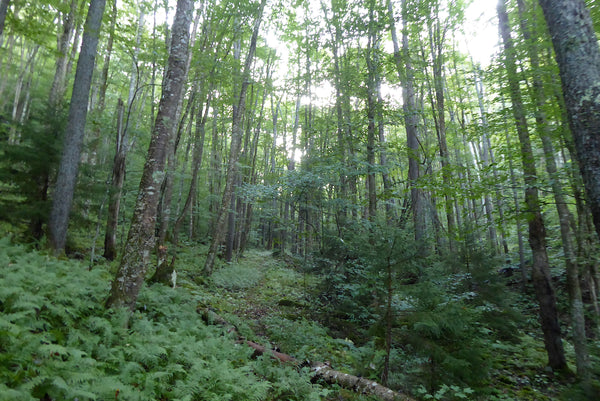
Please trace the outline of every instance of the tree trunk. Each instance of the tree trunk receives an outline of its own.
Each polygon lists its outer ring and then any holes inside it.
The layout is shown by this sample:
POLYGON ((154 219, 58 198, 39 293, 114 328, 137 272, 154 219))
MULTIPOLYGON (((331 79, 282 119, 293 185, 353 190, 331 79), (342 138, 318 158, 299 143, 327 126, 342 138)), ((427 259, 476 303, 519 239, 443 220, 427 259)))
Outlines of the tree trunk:
MULTIPOLYGON (((322 6, 323 12, 331 38, 331 45, 333 56, 335 99, 336 118, 337 128, 337 149, 339 160, 341 166, 339 176, 340 183, 338 188, 339 193, 338 197, 344 201, 347 199, 347 190, 346 154, 346 150, 344 137, 345 129, 343 109, 343 103, 345 100, 342 93, 342 79, 340 67, 339 45, 342 41, 339 23, 338 10, 335 1, 331 1, 332 19, 328 21, 327 12, 328 10, 323 1, 322 6)), ((346 224, 347 212, 347 208, 343 203, 336 211, 336 218, 338 231, 338 235, 342 237, 342 231, 346 224)), ((300 107, 297 102, 297 109, 300 107)))
POLYGON ((124 306, 133 311, 150 261, 150 255, 154 245, 154 234, 160 187, 164 176, 165 162, 168 143, 175 129, 177 109, 186 78, 186 63, 188 54, 189 30, 192 18, 193 4, 192 0, 178 0, 177 7, 172 29, 172 44, 164 80, 162 94, 145 165, 143 171, 133 216, 121 263, 112 284, 106 307, 117 307, 124 306))
MULTIPOLYGON (((57 117, 56 121, 60 120, 62 113, 62 104, 66 88, 66 76, 67 64, 69 60, 68 55, 68 50, 75 28, 75 15, 77 11, 77 0, 71 0, 68 14, 63 14, 62 23, 57 38, 57 57, 55 63, 55 71, 48 99, 48 108, 47 112, 53 117, 57 117)), ((51 178, 55 171, 56 165, 52 162, 42 173, 39 177, 36 177, 37 186, 36 201, 45 204, 48 198, 48 192, 51 185, 51 178)), ((33 238, 37 239, 41 239, 43 232, 43 225, 46 221, 45 212, 34 216, 29 223, 29 231, 33 238)), ((14 36, 9 39, 9 56, 7 67, 11 64, 13 52, 14 40, 14 36)), ((54 142, 58 137, 56 129, 49 124, 47 128, 54 142)), ((9 80, 3 80, 0 83, 0 99, 4 99, 3 93, 5 83, 9 80)), ((0 106, 3 106, 3 100, 0 100, 0 106)), ((17 10, 14 11, 16 18, 17 10)), ((53 154, 53 159, 57 156, 53 154)))
POLYGON ((96 51, 99 38, 100 28, 105 6, 105 0, 92 0, 89 7, 81 49, 77 66, 63 148, 56 186, 53 197, 53 203, 49 221, 49 235, 50 243, 55 252, 62 252, 65 248, 69 215, 71 208, 77 176, 87 114, 88 101, 95 61, 96 51))
POLYGON ((62 31, 58 38, 57 45, 57 51, 58 55, 55 66, 55 72, 52 85, 50 91, 49 100, 51 108, 56 108, 62 101, 66 88, 65 84, 68 59, 68 47, 74 34, 75 26, 75 15, 77 11, 77 0, 71 0, 68 14, 64 15, 62 23, 62 31))
MULTIPOLYGON (((525 249, 523 235, 523 220, 521 210, 521 203, 520 203, 517 191, 518 186, 511 152, 509 151, 508 161, 511 187, 512 188, 513 202, 515 206, 516 222, 516 229, 518 245, 519 265, 521 272, 521 291, 525 291, 529 276, 526 266, 525 257, 525 249)), ((506 127, 505 136, 508 150, 512 148, 508 127, 506 127)))
POLYGON ((127 144, 123 122, 124 106, 123 101, 119 98, 117 110, 116 145, 111 182, 110 197, 104 243, 104 257, 108 260, 114 260, 117 254, 117 244, 116 237, 118 226, 118 219, 120 207, 121 196, 125 175, 127 144))
POLYGON ((436 10, 437 21, 430 20, 429 26, 429 30, 431 53, 433 64, 433 77, 435 97, 435 101, 432 100, 432 107, 438 143, 443 183, 445 190, 444 201, 446 215, 448 236, 449 240, 448 245, 451 253, 456 249, 454 245, 456 226, 452 198, 448 193, 452 187, 452 175, 446 137, 445 99, 444 90, 445 85, 443 71, 444 60, 443 49, 447 27, 441 28, 439 20, 439 10, 436 10))
POLYGON ((538 0, 544 13, 551 36, 560 73, 563 91, 571 129, 575 143, 580 167, 597 234, 600 238, 600 134, 600 64, 600 51, 592 20, 584 0, 538 0))
POLYGON ((5 20, 7 14, 9 2, 11 0, 1 0, 0 3, 0 36, 2 36, 4 30, 5 20))
POLYGON ((250 69, 254 56, 259 29, 266 0, 262 0, 258 12, 255 22, 249 50, 246 58, 242 75, 242 83, 240 91, 237 111, 234 115, 232 126, 232 135, 226 182, 222 200, 210 247, 204 267, 204 274, 208 275, 212 274, 215 259, 226 232, 226 221, 234 192, 234 186, 237 175, 237 163, 241 149, 242 135, 242 118, 245 109, 246 95, 249 79, 250 69))
MULTIPOLYGON (((481 124, 483 129, 482 138, 482 154, 484 166, 492 169, 495 185, 495 201, 500 220, 501 228, 501 238, 504 254, 508 254, 508 244, 505 237, 506 229, 506 224, 504 216, 504 212, 503 197, 501 191, 500 179, 498 175, 498 170, 490 140, 489 131, 489 126, 487 118, 487 112, 483 100, 483 85, 478 68, 474 68, 475 88, 477 96, 480 113, 481 124)), ((486 206, 486 213, 488 217, 490 243, 495 246, 496 231, 493 219, 493 204, 490 196, 486 194, 485 198, 486 206)))
MULTIPOLYGON (((193 117, 189 115, 193 107, 195 92, 192 92, 191 98, 188 101, 186 109, 178 124, 177 133, 176 138, 169 143, 167 151, 167 165, 164 179, 161 188, 160 198, 157 216, 157 247, 166 246, 169 228, 172 218, 172 211, 174 179, 174 173, 177 169, 178 165, 177 152, 181 137, 184 130, 189 136, 193 121, 193 117)), ((182 105, 180 103, 175 119, 179 120, 180 109, 182 105)), ((186 66, 186 72, 188 71, 186 66)))
POLYGON ((553 125, 548 121, 544 109, 547 101, 539 71, 540 66, 537 46, 531 35, 530 26, 526 21, 527 16, 523 0, 518 0, 519 18, 522 34, 527 43, 530 62, 533 75, 533 95, 537 107, 535 113, 537 129, 542 141, 545 158, 546 169, 549 176, 559 220, 560 230, 567 275, 567 283, 571 313, 571 323, 573 330, 573 340, 575 351, 577 372, 583 382, 588 386, 591 378, 590 373, 590 365, 585 328, 584 311, 577 264, 570 226, 572 217, 568 208, 558 173, 551 136, 551 129, 553 125))
POLYGON ((173 231, 172 248, 171 253, 172 257, 170 263, 162 263, 158 265, 155 273, 151 279, 154 282, 160 282, 168 284, 174 269, 180 232, 185 218, 191 211, 197 189, 198 181, 198 175, 202 161, 205 137, 205 125, 207 120, 212 94, 212 83, 211 85, 204 108, 200 108, 196 117, 196 122, 192 160, 192 174, 190 186, 185 203, 176 220, 173 226, 173 231))
POLYGON ((410 61, 410 56, 408 38, 408 12, 406 0, 402 0, 402 15, 403 23, 402 50, 400 50, 396 34, 395 23, 391 0, 387 0, 391 32, 394 49, 394 58, 399 76, 402 83, 403 97, 403 108, 405 119, 405 127, 407 135, 408 159, 409 169, 408 174, 411 197, 411 203, 413 214, 415 240, 422 245, 423 255, 427 247, 424 243, 426 234, 425 218, 424 197, 423 191, 417 187, 417 181, 420 175, 419 167, 420 159, 419 155, 418 124, 418 115, 419 111, 415 100, 414 79, 414 74, 412 65, 410 61), (404 66, 401 64, 404 59, 404 66))
POLYGON ((114 41, 114 36, 118 15, 117 0, 113 0, 111 12, 111 23, 108 40, 106 45, 104 62, 101 73, 98 97, 97 108, 101 114, 104 111, 105 107, 106 92, 108 87, 108 76, 114 41))
POLYGON ((366 180, 368 204, 367 218, 372 221, 376 218, 377 204, 375 162, 375 142, 377 125, 376 122, 377 108, 379 107, 377 93, 377 86, 378 66, 376 62, 377 56, 375 55, 378 50, 378 40, 375 27, 376 22, 374 18, 375 8, 374 0, 369 1, 369 14, 368 41, 366 57, 367 71, 368 75, 367 82, 367 146, 366 150, 367 154, 367 176, 366 180))
POLYGON ((527 216, 529 227, 529 243, 532 250, 533 265, 532 276, 537 299, 540 307, 541 326, 544 333, 544 340, 550 367, 556 371, 568 370, 561 338, 555 296, 551 283, 548 256, 546 250, 545 226, 542 217, 537 188, 537 175, 534 156, 529 136, 527 123, 517 75, 513 43, 511 39, 505 0, 500 0, 498 4, 498 13, 500 33, 503 41, 505 53, 505 63, 507 70, 513 112, 521 146, 521 153, 525 185, 525 200, 527 207, 527 216))
MULTIPOLYGON (((111 23, 108 34, 108 39, 106 44, 104 60, 100 75, 100 81, 97 90, 97 101, 94 107, 96 115, 100 117, 104 113, 106 104, 106 92, 108 88, 108 76, 110 67, 110 63, 112 55, 116 24, 118 17, 117 1, 113 0, 110 17, 111 23)), ((100 145, 101 132, 102 128, 100 124, 97 124, 93 129, 91 135, 89 154, 89 163, 94 166, 97 162, 97 152, 100 145)))

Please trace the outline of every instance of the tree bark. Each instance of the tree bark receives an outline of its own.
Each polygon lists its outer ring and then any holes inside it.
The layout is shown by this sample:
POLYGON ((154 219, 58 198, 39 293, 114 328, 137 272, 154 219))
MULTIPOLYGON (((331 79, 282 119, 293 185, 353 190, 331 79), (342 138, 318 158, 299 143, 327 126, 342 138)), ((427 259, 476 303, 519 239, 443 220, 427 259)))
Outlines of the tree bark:
POLYGON ((414 73, 410 57, 408 37, 408 21, 407 23, 408 13, 407 4, 406 0, 402 0, 402 17, 403 23, 402 50, 400 50, 396 33, 393 10, 391 0, 387 0, 391 32, 394 49, 394 58, 399 76, 402 83, 403 93, 403 107, 407 140, 409 169, 408 174, 411 197, 411 203, 413 214, 415 240, 422 244, 422 254, 425 254, 427 246, 424 244, 426 235, 424 195, 422 190, 418 188, 417 184, 420 174, 419 163, 420 165, 419 151, 418 128, 418 115, 419 111, 415 100, 414 79, 414 73))
MULTIPOLYGON (((327 27, 331 37, 331 49, 333 54, 333 58, 335 98, 336 119, 337 127, 337 149, 339 160, 341 165, 339 177, 339 192, 338 197, 344 201, 347 199, 348 187, 347 183, 346 150, 344 136, 346 129, 349 129, 349 124, 344 124, 343 103, 345 100, 345 96, 342 92, 342 77, 340 69, 340 62, 339 47, 342 40, 337 2, 331 1, 332 18, 329 20, 327 14, 328 10, 324 2, 321 5, 324 17, 327 23, 327 27)), ((342 237, 342 231, 346 225, 347 211, 347 207, 343 203, 336 211, 336 219, 338 231, 338 235, 342 237)), ((299 109, 299 105, 297 101, 297 109, 299 109)), ((294 128, 298 128, 295 123, 294 128)))
POLYGON ((446 137, 445 98, 444 91, 445 81, 443 72, 444 60, 443 48, 447 29, 447 26, 442 28, 439 19, 439 10, 436 10, 436 21, 429 19, 429 30, 431 54, 433 65, 433 77, 435 101, 433 101, 434 94, 430 94, 438 143, 443 182, 445 190, 444 201, 447 224, 449 250, 452 252, 456 249, 454 245, 456 226, 452 198, 448 193, 452 187, 452 175, 446 137))
POLYGON ((109 30, 109 37, 106 45, 104 61, 101 73, 99 88, 97 109, 101 114, 105 109, 106 92, 108 87, 108 76, 113 47, 116 24, 118 17, 118 12, 117 1, 113 0, 111 11, 111 24, 109 30))
POLYGON ((546 234, 538 197, 537 184, 537 175, 534 156, 529 136, 528 128, 517 75, 513 43, 511 39, 505 0, 500 0, 497 7, 500 33, 503 41, 505 53, 505 64, 507 69, 512 105, 512 109, 521 146, 521 153, 525 185, 525 200, 527 207, 527 216, 529 228, 529 243, 532 250, 533 265, 532 270, 533 281, 537 299, 540 307, 541 324, 544 335, 544 341, 549 360, 550 367, 556 371, 562 371, 568 369, 562 343, 555 296, 551 283, 548 256, 546 250, 546 234))
MULTIPOLYGON (((508 244, 505 237, 506 230, 505 225, 503 198, 500 186, 500 181, 489 134, 489 126, 487 118, 487 112, 484 105, 483 98, 483 84, 477 69, 474 68, 475 82, 475 88, 477 95, 483 131, 482 136, 482 146, 483 150, 482 155, 483 161, 485 168, 491 168, 494 177, 497 208, 500 220, 502 242, 504 254, 508 254, 508 244)), ((493 204, 490 196, 486 193, 485 198, 486 213, 488 216, 488 222, 489 228, 488 232, 491 244, 495 248, 495 242, 496 234, 495 225, 493 219, 493 204)))
POLYGON ((376 64, 379 38, 377 36, 375 25, 377 23, 374 16, 375 12, 375 3, 371 0, 369 4, 368 42, 366 55, 367 75, 367 144, 366 152, 367 158, 367 176, 366 180, 368 203, 367 215, 368 219, 372 221, 375 219, 377 210, 377 202, 375 164, 375 141, 377 125, 376 120, 377 110, 380 106, 378 103, 377 91, 378 63, 376 64))
POLYGON ((192 18, 193 0, 178 0, 177 7, 172 29, 172 43, 163 85, 163 90, 148 152, 140 184, 133 216, 123 256, 119 268, 113 281, 110 293, 106 303, 106 307, 127 307, 133 312, 150 260, 150 255, 154 245, 154 234, 160 186, 164 177, 165 162, 168 143, 172 136, 176 123, 175 117, 186 79, 186 66, 190 33, 189 30, 192 18))
POLYGON ((51 108, 56 108, 62 102, 64 94, 66 90, 65 84, 68 59, 68 47, 74 34, 75 26, 75 15, 77 11, 77 0, 71 0, 70 5, 69 12, 63 16, 62 27, 62 31, 57 40, 57 51, 58 55, 55 66, 55 72, 52 85, 50 91, 49 100, 51 108))
POLYGON ((531 64, 533 76, 533 96, 537 107, 535 113, 537 129, 542 141, 545 159, 546 170, 549 176, 558 216, 563 250, 567 275, 567 283, 570 307, 573 342, 575 350, 577 373, 581 380, 589 387, 590 375, 590 365, 585 328, 584 310, 580 285, 579 270, 576 259, 570 226, 572 217, 567 205, 557 168, 551 136, 551 129, 553 125, 548 121, 544 108, 547 102, 543 83, 539 73, 540 68, 538 48, 530 30, 531 25, 526 22, 527 16, 523 0, 518 0, 519 18, 522 34, 527 43, 529 57, 531 64))
POLYGON ((600 50, 591 17, 584 0, 538 0, 544 13, 551 36, 559 69, 569 122, 575 143, 580 167, 597 234, 600 238, 600 134, 600 64, 600 50))
POLYGON ((0 36, 2 36, 4 29, 6 14, 7 16, 8 7, 10 0, 1 0, 0 3, 0 36))
POLYGON ((118 225, 118 219, 120 207, 121 196, 125 175, 127 144, 124 134, 123 120, 124 108, 123 100, 119 99, 117 109, 116 145, 111 182, 110 196, 104 243, 104 257, 108 260, 114 260, 117 254, 117 244, 116 237, 118 225))
POLYGON ((72 204, 85 128, 89 95, 95 62, 96 52, 105 4, 105 0, 91 0, 86 21, 81 50, 77 66, 63 148, 56 186, 53 197, 53 203, 49 221, 49 237, 51 246, 55 252, 62 252, 65 248, 69 216, 72 204))

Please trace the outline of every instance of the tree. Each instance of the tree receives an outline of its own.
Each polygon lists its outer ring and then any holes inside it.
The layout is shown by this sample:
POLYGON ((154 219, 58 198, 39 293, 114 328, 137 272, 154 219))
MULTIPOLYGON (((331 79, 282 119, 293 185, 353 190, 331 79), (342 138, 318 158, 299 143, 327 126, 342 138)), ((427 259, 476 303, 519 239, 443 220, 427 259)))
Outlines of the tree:
POLYGON ((189 30, 192 18, 193 0, 178 0, 175 17, 172 28, 171 44, 167 68, 163 82, 163 90, 141 179, 135 207, 123 255, 106 303, 107 307, 127 306, 132 312, 145 277, 154 243, 154 233, 160 188, 164 175, 168 144, 176 124, 175 117, 186 79, 186 67, 190 35, 189 30))
POLYGON ((117 118, 115 150, 109 195, 110 196, 108 210, 105 235, 104 244, 104 252, 103 256, 108 260, 114 260, 117 254, 117 239, 118 219, 120 207, 122 190, 125 177, 125 167, 128 144, 126 134, 126 128, 123 121, 124 117, 124 105, 122 99, 119 98, 117 108, 117 118))
POLYGON ((61 252, 65 248, 68 223, 78 171, 81 149, 83 142, 87 114, 89 93, 93 74, 101 24, 105 6, 105 0, 92 0, 88 10, 81 50, 78 61, 72 95, 70 104, 69 113, 62 154, 49 222, 49 237, 51 246, 55 252, 61 252))
POLYGON ((9 2, 11 0, 1 0, 0 3, 0 37, 3 33, 4 29, 5 19, 7 14, 9 2))
POLYGON ((204 273, 208 275, 212 273, 215 259, 219 248, 224 238, 227 226, 226 222, 234 192, 237 173, 237 163, 239 158, 242 142, 243 131, 242 130, 242 118, 245 112, 246 98, 246 94, 249 83, 250 75, 250 68, 254 57, 260 24, 262 20, 262 15, 266 0, 262 0, 259 7, 257 16, 254 23, 254 27, 251 39, 250 46, 244 65, 241 87, 237 100, 237 104, 234 110, 232 125, 232 135, 225 187, 222 200, 209 251, 204 267, 204 273))
POLYGON ((597 234, 600 238, 600 134, 600 64, 600 50, 591 17, 584 0, 539 0, 551 35, 556 59, 559 69, 568 117, 576 148, 581 171, 597 234))
POLYGON ((567 276, 567 282, 571 312, 571 324, 573 328, 573 340, 576 356, 577 373, 584 382, 588 383, 590 378, 590 364, 586 341, 584 311, 578 269, 570 224, 572 217, 568 207, 558 173, 554 148, 551 137, 552 124, 548 120, 544 107, 547 101, 541 76, 538 48, 535 41, 531 40, 530 24, 526 23, 527 16, 523 0, 517 0, 520 25, 523 36, 526 41, 533 74, 533 86, 536 109, 535 114, 537 129, 541 137, 545 158, 546 169, 549 175, 558 215, 567 276))
POLYGON ((513 42, 511 38, 505 0, 499 0, 497 8, 500 32, 504 46, 505 57, 512 108, 521 147, 521 155, 525 185, 525 200, 527 207, 527 217, 529 229, 529 243, 532 251, 533 263, 532 274, 536 296, 540 309, 540 316, 545 345, 549 360, 550 367, 556 371, 567 370, 567 364, 562 343, 554 290, 552 288, 546 244, 546 235, 544 222, 542 216, 537 187, 537 174, 533 150, 529 136, 528 127, 517 74, 513 42))
MULTIPOLYGON (((416 185, 420 175, 420 169, 418 127, 418 115, 419 111, 415 97, 414 80, 414 71, 411 60, 408 36, 408 8, 406 0, 402 0, 402 19, 403 23, 402 36, 402 50, 399 46, 395 25, 395 18, 391 0, 387 1, 390 27, 393 44, 395 66, 402 85, 403 108, 408 150, 408 176, 411 195, 411 204, 413 215, 415 238, 416 242, 425 241, 425 223, 423 191, 416 185)), ((423 246, 424 251, 427 246, 423 246)))

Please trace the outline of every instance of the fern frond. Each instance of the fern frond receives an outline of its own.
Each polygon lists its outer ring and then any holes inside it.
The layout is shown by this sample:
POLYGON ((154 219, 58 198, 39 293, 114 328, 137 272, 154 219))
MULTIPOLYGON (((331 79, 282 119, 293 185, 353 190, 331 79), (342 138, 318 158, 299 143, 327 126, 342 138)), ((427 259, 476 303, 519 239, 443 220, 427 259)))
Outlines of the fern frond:
POLYGON ((10 388, 0 382, 0 393, 3 401, 36 401, 36 398, 32 397, 29 393, 24 391, 10 388))

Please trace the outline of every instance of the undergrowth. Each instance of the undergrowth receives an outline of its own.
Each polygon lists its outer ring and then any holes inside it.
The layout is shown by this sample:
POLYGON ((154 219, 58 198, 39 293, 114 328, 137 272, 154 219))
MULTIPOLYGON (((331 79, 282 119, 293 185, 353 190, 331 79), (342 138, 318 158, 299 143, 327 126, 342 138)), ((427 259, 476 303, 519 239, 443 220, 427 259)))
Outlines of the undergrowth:
POLYGON ((89 271, 77 261, 60 260, 10 244, 6 238, 0 241, 0 343, 0 397, 1 401, 48 400, 240 400, 319 400, 326 395, 325 389, 311 383, 308 373, 279 365, 268 358, 251 359, 252 350, 234 341, 233 335, 218 327, 204 325, 196 311, 198 305, 205 301, 205 294, 185 288, 173 288, 157 285, 145 288, 140 295, 138 308, 130 319, 126 310, 105 310, 103 306, 104 297, 108 294, 110 275, 104 266, 89 271))
MULTIPOLYGON (((343 331, 355 329, 362 342, 343 336, 339 337, 319 319, 325 306, 316 299, 326 276, 293 268, 266 252, 248 251, 245 258, 217 269, 211 278, 198 285, 198 248, 183 248, 178 263, 177 288, 160 285, 144 286, 132 316, 125 310, 106 310, 103 306, 112 276, 110 266, 100 263, 90 271, 79 261, 59 259, 1 240, 0 248, 0 401, 47 400, 266 400, 371 400, 353 392, 312 382, 308 368, 293 368, 266 356, 254 357, 252 349, 236 342, 238 336, 225 327, 205 325, 197 311, 210 307, 237 328, 237 333, 303 360, 327 362, 337 370, 379 381, 385 360, 379 321, 365 327, 364 321, 347 319, 343 331)), ((396 315, 393 331, 395 340, 391 349, 389 387, 409 391, 419 400, 577 400, 576 387, 558 379, 545 369, 546 357, 542 343, 531 324, 512 319, 488 302, 480 303, 470 292, 469 285, 483 291, 490 286, 473 271, 471 275, 452 276, 452 281, 439 280, 397 291, 393 300, 396 315)), ((368 288, 378 280, 361 282, 368 288)), ((343 301, 361 302, 361 298, 349 298, 343 301)))

